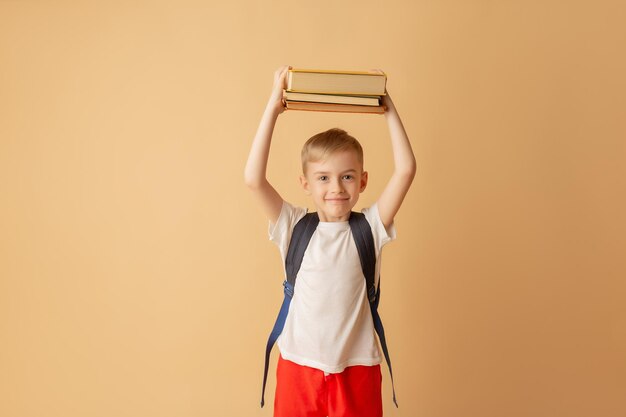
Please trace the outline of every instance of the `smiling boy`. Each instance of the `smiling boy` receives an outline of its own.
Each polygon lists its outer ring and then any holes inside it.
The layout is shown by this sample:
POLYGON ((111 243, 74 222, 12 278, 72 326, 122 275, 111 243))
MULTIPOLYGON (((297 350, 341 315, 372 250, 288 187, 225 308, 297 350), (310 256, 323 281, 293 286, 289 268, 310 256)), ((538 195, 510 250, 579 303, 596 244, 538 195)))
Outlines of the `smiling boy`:
MULTIPOLYGON (((348 221, 361 193, 367 187, 368 173, 363 170, 363 151, 358 141, 341 129, 331 129, 311 137, 302 148, 302 174, 299 180, 304 190, 312 199, 320 220, 307 247, 297 278, 297 283, 282 332, 277 342, 280 352, 274 408, 274 417, 382 417, 380 353, 375 334, 361 263, 348 221)), ((270 223, 269 238, 278 246, 284 262, 294 227, 308 210, 287 203, 267 180, 266 171, 272 134, 277 118, 284 110, 282 95, 289 67, 284 66, 275 72, 273 89, 253 142, 245 170, 245 182, 257 198, 270 223)), ((383 97, 394 159, 394 172, 375 204, 362 211, 371 228, 376 254, 376 280, 378 280, 382 247, 395 238, 394 218, 410 186, 416 171, 415 159, 406 133, 389 94, 383 97)))
POLYGON ((358 141, 340 129, 331 129, 314 136, 305 143, 301 154, 303 175, 300 176, 300 182, 307 195, 311 196, 316 207, 321 222, 347 221, 351 211, 358 201, 359 195, 365 188, 367 184, 367 172, 363 172, 363 151, 358 141))

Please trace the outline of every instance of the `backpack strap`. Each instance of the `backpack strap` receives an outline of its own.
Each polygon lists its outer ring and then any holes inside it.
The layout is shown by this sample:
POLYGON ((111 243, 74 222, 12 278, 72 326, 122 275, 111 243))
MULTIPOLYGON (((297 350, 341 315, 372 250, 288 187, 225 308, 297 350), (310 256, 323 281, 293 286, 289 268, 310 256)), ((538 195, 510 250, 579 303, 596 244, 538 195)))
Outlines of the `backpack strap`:
POLYGON ((381 345, 389 370, 392 384, 393 400, 394 404, 398 407, 396 397, 391 363, 386 341, 383 324, 378 312, 378 308, 380 297, 380 278, 378 283, 378 287, 375 286, 376 255, 372 232, 368 221, 363 213, 352 212, 349 221, 352 234, 356 244, 363 272, 365 276, 367 293, 370 304, 370 308, 375 329, 378 335, 381 345))
POLYGON ((315 212, 308 213, 301 219, 300 219, 294 228, 285 261, 286 274, 288 282, 295 287, 296 277, 300 269, 304 254, 307 248, 311 238, 319 223, 319 215, 315 212))
POLYGON ((367 294, 370 303, 374 302, 376 297, 375 276, 376 258, 375 247, 371 230, 369 223, 363 213, 352 212, 349 221, 350 227, 358 252, 363 273, 365 277, 367 294))
POLYGON ((303 218, 299 220, 293 230, 287 254, 285 260, 285 266, 287 278, 283 283, 284 289, 284 299, 280 309, 275 323, 266 345, 264 374, 263 381, 261 403, 262 408, 264 405, 264 394, 266 385, 269 366, 269 361, 272 348, 282 331, 284 327, 291 300, 293 296, 294 292, 296 277, 301 265, 304 254, 311 238, 319 222, 319 217, 317 213, 307 213, 303 218))

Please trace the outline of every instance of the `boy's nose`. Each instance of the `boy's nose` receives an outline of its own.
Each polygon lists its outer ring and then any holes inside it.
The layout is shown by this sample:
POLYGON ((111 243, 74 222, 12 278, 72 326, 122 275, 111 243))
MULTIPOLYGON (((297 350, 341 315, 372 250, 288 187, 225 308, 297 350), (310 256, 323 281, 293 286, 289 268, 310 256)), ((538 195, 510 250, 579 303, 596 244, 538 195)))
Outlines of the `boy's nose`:
POLYGON ((343 183, 342 185, 341 181, 334 181, 333 184, 332 190, 335 192, 343 192, 344 190, 343 183))

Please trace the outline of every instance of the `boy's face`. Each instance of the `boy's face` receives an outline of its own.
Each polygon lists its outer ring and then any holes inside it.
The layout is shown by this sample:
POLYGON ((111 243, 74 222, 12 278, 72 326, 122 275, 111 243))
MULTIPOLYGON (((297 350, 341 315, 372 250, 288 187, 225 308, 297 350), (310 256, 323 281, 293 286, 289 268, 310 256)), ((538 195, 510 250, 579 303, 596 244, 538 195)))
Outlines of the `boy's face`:
POLYGON ((354 151, 341 151, 333 153, 324 161, 306 163, 306 174, 300 177, 301 183, 307 194, 311 195, 316 206, 320 221, 328 222, 337 221, 348 221, 351 211, 358 201, 359 195, 366 187, 368 178, 367 173, 362 170, 362 165, 359 161, 354 151))

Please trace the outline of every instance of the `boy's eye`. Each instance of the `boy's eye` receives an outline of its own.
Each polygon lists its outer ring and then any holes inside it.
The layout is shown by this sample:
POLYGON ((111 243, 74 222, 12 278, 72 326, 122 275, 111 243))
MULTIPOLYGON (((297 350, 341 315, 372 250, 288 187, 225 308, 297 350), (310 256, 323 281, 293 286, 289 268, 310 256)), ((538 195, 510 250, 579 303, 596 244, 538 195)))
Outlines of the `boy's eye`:
POLYGON ((344 175, 343 178, 345 180, 352 180, 353 178, 353 176, 351 175, 344 175))
POLYGON ((326 176, 320 176, 318 179, 321 181, 325 181, 329 178, 326 176))

